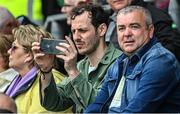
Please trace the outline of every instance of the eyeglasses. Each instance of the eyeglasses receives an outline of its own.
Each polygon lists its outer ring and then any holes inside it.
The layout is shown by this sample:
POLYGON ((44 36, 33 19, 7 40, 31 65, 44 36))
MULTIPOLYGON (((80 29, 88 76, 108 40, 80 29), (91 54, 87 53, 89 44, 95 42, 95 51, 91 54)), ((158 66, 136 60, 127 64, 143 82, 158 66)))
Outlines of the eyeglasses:
POLYGON ((13 44, 12 43, 11 49, 10 47, 11 52, 15 52, 15 50, 19 49, 17 48, 27 49, 24 47, 19 47, 13 44))
POLYGON ((27 54, 29 52, 32 51, 27 48, 23 46, 17 46, 14 44, 13 43, 10 49, 11 52, 14 52, 19 48, 23 49, 27 54))
POLYGON ((14 52, 18 47, 14 45, 12 45, 10 49, 11 49, 12 52, 14 52))

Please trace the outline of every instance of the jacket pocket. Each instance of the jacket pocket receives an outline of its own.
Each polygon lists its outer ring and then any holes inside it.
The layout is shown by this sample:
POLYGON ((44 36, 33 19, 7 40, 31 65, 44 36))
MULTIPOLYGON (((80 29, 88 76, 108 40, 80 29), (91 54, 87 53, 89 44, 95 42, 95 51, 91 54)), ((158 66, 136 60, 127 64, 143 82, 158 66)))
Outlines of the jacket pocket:
POLYGON ((142 70, 140 69, 135 71, 130 75, 126 76, 126 83, 128 92, 127 93, 127 100, 129 101, 133 98, 137 91, 139 87, 140 75, 141 77, 142 70))

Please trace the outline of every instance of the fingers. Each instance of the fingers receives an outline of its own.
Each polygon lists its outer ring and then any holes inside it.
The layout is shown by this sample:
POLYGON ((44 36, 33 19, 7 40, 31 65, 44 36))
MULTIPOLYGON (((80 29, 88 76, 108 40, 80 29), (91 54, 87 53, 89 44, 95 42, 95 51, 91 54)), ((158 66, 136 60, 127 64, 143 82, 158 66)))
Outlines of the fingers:
POLYGON ((32 51, 35 51, 40 50, 40 43, 38 42, 33 42, 32 45, 32 51))
POLYGON ((66 47, 70 47, 68 45, 63 43, 64 44, 60 43, 57 47, 56 45, 56 49, 57 49, 62 52, 61 56, 62 54, 65 55, 69 55, 67 54, 71 51, 66 47))
POLYGON ((64 62, 69 63, 73 62, 71 61, 76 61, 77 57, 77 51, 75 47, 73 42, 72 41, 69 37, 66 37, 68 43, 59 43, 58 47, 57 45, 56 48, 56 49, 62 52, 63 54, 56 55, 56 57, 57 57, 64 60, 64 62))
POLYGON ((72 50, 71 52, 70 49, 66 48, 69 46, 64 46, 68 44, 66 44, 61 44, 58 46, 56 46, 56 50, 57 49, 63 53, 55 56, 62 59, 65 61, 69 58, 69 56, 73 57, 71 55, 73 54, 72 50))
POLYGON ((70 37, 66 36, 65 37, 65 38, 72 47, 73 51, 77 51, 73 41, 72 41, 70 37))
POLYGON ((33 42, 32 45, 32 50, 34 57, 34 59, 38 59, 36 58, 46 55, 40 51, 40 43, 38 42, 33 42))
MULTIPOLYGON (((62 52, 63 52, 64 56, 65 55, 77 54, 77 51, 73 42, 70 38, 66 36, 66 39, 67 43, 62 43, 62 42, 58 44, 60 45, 56 46, 56 50, 57 49, 62 52)), ((61 53, 61 55, 62 55, 62 54, 61 53)))
POLYGON ((32 50, 34 57, 34 59, 37 64, 41 70, 46 71, 48 70, 46 69, 49 69, 53 66, 54 62, 54 55, 47 54, 43 53, 40 49, 40 43, 39 42, 35 42, 33 43, 32 44, 32 50))

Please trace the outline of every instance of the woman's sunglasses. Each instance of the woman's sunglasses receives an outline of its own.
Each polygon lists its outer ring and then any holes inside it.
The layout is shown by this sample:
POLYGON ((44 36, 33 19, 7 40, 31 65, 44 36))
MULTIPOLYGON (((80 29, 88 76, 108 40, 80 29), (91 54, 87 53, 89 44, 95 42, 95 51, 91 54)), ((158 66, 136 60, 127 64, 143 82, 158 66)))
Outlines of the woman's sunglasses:
POLYGON ((12 44, 11 49, 10 47, 11 51, 11 52, 15 52, 15 50, 19 49, 17 48, 22 48, 26 50, 26 48, 24 47, 19 47, 15 45, 12 44))
POLYGON ((10 50, 14 52, 18 47, 16 45, 12 45, 10 49, 12 49, 10 50))

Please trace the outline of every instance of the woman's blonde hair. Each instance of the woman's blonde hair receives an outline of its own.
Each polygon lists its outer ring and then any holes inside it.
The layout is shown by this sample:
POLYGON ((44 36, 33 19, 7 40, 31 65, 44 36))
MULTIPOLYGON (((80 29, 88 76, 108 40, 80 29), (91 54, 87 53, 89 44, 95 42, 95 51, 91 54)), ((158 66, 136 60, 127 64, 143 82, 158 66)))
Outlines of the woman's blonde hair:
POLYGON ((39 41, 41 36, 43 39, 44 37, 47 38, 52 38, 52 35, 44 29, 43 28, 39 26, 27 25, 22 25, 14 29, 13 30, 12 32, 15 39, 16 41, 17 39, 17 42, 21 45, 28 51, 30 51, 32 46, 32 43, 35 42, 39 41))
MULTIPOLYGON (((48 38, 52 39, 52 35, 44 29, 43 28, 39 26, 27 25, 22 25, 18 27, 13 29, 12 33, 14 37, 14 38, 18 43, 19 44, 24 48, 25 52, 29 53, 29 51, 32 55, 33 56, 31 49, 32 47, 32 43, 35 42, 39 41, 41 37, 42 38, 48 38)), ((34 62, 34 58, 31 62, 35 65, 37 64, 34 62)))

